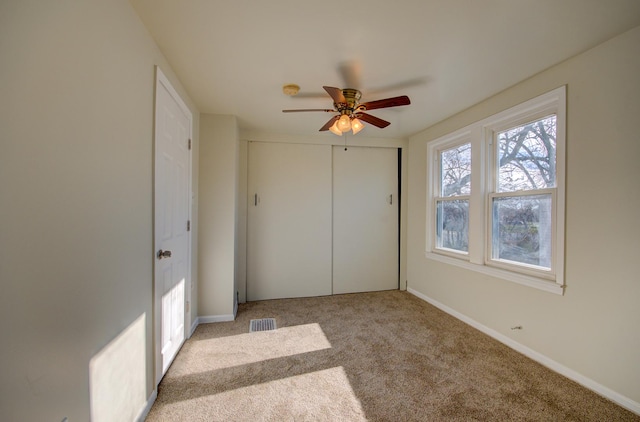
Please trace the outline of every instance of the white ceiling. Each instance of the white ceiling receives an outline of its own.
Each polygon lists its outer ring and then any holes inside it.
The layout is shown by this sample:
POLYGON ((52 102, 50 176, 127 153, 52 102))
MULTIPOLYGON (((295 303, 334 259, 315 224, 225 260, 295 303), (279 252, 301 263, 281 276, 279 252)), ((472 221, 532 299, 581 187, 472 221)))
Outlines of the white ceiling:
POLYGON ((346 88, 345 73, 339 69, 346 65, 351 76, 356 75, 363 95, 362 102, 407 94, 413 103, 409 106, 372 111, 369 113, 392 123, 383 130, 369 125, 361 132, 369 137, 400 138, 407 137, 559 62, 640 24, 640 0, 369 0, 365 1, 245 0, 131 0, 132 4, 201 112, 237 115, 241 130, 294 135, 318 134, 318 129, 332 116, 327 113, 281 113, 282 108, 332 108, 332 100, 322 89, 323 85, 346 88), (295 82, 302 88, 298 97, 287 97, 282 92, 282 85, 295 82))

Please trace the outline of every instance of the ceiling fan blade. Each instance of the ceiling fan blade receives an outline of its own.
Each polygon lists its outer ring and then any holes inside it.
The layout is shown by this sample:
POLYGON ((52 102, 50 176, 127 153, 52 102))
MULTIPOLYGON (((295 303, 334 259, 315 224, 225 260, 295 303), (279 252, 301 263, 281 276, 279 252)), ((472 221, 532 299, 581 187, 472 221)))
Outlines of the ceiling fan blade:
POLYGON ((404 95, 405 96, 401 96, 395 97, 363 103, 360 104, 360 106, 364 106, 366 110, 370 110, 384 108, 394 107, 408 105, 410 104, 410 100, 408 96, 404 95))
POLYGON ((319 92, 300 92, 291 98, 298 99, 304 98, 315 99, 326 99, 326 92, 322 92, 318 91, 319 92))
POLYGON ((333 87, 323 86, 323 87, 331 97, 334 101, 334 103, 346 103, 346 100, 343 94, 341 89, 333 87))
POLYGON ((285 113, 296 112, 336 112, 336 110, 330 109, 289 109, 285 110, 283 110, 281 111, 285 113))
POLYGON ((360 112, 356 114, 359 119, 371 124, 380 128, 384 128, 390 125, 390 122, 384 120, 371 115, 364 113, 360 112))
POLYGON ((326 131, 338 120, 340 116, 334 116, 318 131, 326 131))
POLYGON ((424 85, 430 81, 427 77, 418 77, 398 82, 389 85, 373 88, 367 88, 366 92, 368 96, 379 94, 390 91, 404 90, 424 85))
POLYGON ((361 82, 361 67, 359 62, 354 60, 341 63, 338 68, 346 87, 354 89, 360 89, 361 87, 360 80, 361 82))

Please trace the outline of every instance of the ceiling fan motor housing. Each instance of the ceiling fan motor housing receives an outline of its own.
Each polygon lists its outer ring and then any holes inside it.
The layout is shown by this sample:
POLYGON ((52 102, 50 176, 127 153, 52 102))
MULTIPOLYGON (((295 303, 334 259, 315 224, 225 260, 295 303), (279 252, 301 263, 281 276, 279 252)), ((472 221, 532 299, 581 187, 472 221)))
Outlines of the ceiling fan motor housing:
POLYGON ((358 105, 361 98, 361 93, 359 90, 348 88, 344 88, 346 89, 342 89, 342 94, 345 99, 346 103, 334 103, 334 105, 338 111, 342 114, 350 115, 354 112, 358 105))

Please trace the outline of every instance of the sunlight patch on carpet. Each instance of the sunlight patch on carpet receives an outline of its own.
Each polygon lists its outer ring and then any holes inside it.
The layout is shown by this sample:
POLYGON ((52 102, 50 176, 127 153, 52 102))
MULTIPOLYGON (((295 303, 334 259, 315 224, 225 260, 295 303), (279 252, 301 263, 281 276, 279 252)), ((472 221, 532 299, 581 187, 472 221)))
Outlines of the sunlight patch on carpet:
POLYGON ((187 414, 193 409, 206 409, 209 416, 215 415, 216 420, 236 420, 238 414, 244 415, 247 420, 296 420, 330 421, 345 420, 357 422, 365 422, 367 419, 360 401, 355 394, 343 367, 339 366, 331 368, 248 386, 210 395, 163 405, 169 413, 177 415, 187 414))
POLYGON ((318 323, 281 327, 274 331, 246 333, 230 336, 197 341, 192 343, 189 348, 184 348, 181 352, 183 359, 172 364, 172 373, 177 376, 188 373, 193 373, 188 364, 190 357, 205 356, 211 357, 203 367, 201 371, 208 371, 234 367, 263 361, 313 352, 331 348, 332 346, 318 323))

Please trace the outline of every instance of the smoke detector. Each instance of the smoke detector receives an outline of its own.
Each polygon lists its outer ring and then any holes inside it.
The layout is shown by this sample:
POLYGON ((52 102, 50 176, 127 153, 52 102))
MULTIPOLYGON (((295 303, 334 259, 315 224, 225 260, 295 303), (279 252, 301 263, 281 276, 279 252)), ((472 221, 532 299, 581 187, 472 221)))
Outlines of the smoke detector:
POLYGON ((283 86, 283 93, 288 96, 293 96, 297 95, 300 89, 299 85, 293 84, 288 84, 283 86))

